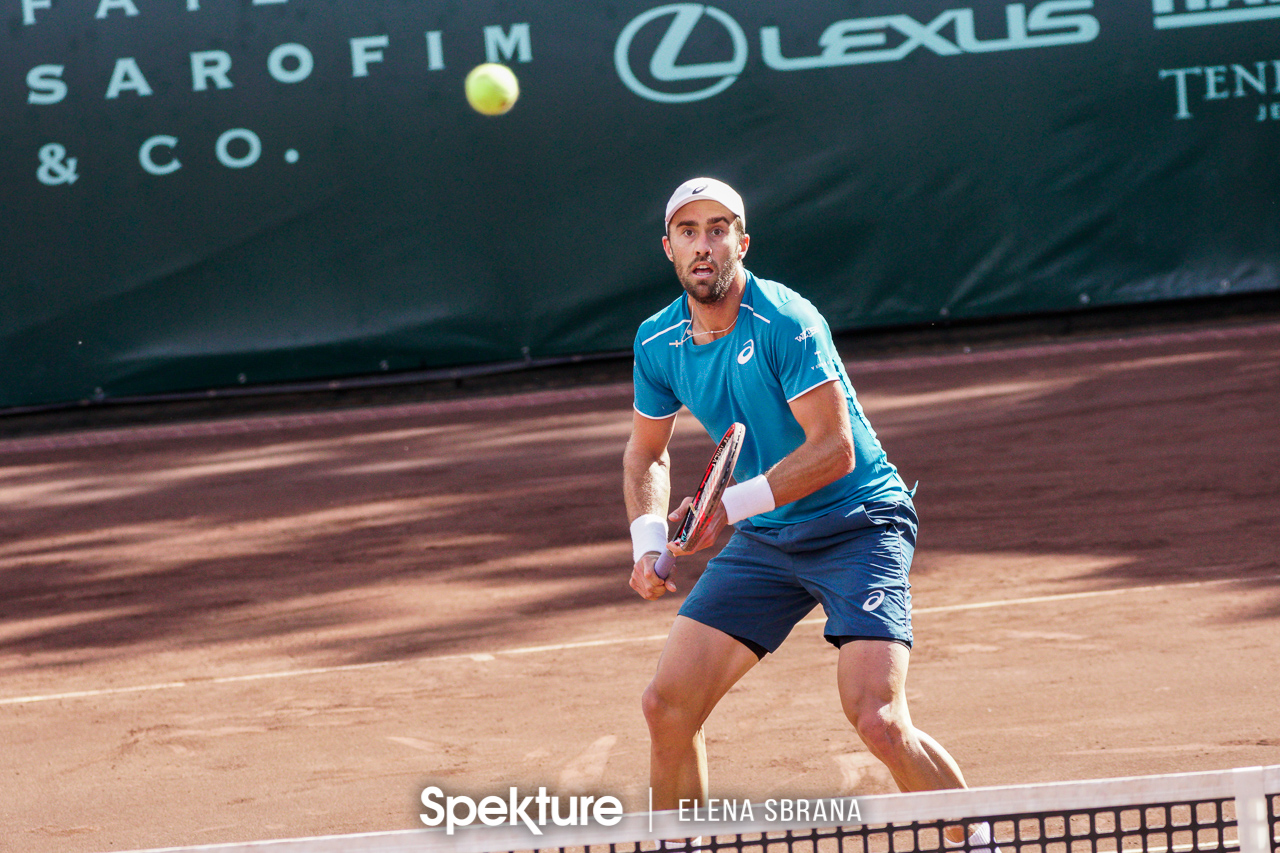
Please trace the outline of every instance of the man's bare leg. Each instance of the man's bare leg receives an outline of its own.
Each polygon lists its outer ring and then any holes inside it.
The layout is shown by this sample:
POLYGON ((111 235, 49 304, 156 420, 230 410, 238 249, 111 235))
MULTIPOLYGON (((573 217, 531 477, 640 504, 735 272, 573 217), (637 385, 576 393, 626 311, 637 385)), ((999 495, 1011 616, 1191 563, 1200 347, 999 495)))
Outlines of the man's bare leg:
MULTIPOLYGON (((846 715, 869 750, 888 768, 900 790, 906 792, 967 787, 963 775, 954 759, 935 739, 913 726, 907 705, 905 687, 910 650, 896 642, 867 640, 847 642, 840 650, 837 676, 842 705, 846 715)), ((951 842, 964 841, 958 832, 948 832, 951 842)))
POLYGON ((721 698, 758 661, 755 653, 726 633, 678 615, 672 627, 652 681, 644 693, 642 703, 651 738, 650 780, 655 810, 677 809, 680 800, 706 802, 708 788, 707 768, 703 724, 721 698))

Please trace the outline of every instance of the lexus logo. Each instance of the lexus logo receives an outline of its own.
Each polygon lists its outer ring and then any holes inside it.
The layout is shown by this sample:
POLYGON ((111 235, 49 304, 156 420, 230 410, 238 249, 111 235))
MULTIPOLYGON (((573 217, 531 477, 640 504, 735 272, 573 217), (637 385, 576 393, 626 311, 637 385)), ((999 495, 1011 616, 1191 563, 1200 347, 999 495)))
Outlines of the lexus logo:
POLYGON ((637 95, 656 102, 669 103, 691 102, 712 97, 730 87, 745 68, 748 52, 748 42, 745 32, 732 17, 717 8, 693 3, 674 3, 651 9, 632 20, 622 31, 615 48, 615 65, 620 78, 637 95), (650 87, 638 78, 631 65, 631 46, 638 32, 648 24, 664 17, 672 18, 649 62, 649 75, 658 82, 669 83, 704 80, 713 81, 706 87, 692 91, 663 92, 650 87), (728 61, 677 65, 676 61, 694 29, 704 15, 726 28, 733 44, 733 58, 728 61))
MULTIPOLYGON (((1080 44, 1094 40, 1100 34, 1100 21, 1090 13, 1096 0, 1043 0, 1033 5, 1025 0, 1004 4, 1005 32, 986 39, 978 37, 974 8, 946 8, 925 23, 903 13, 839 20, 828 25, 814 43, 797 54, 784 54, 780 26, 759 28, 762 66, 777 72, 796 72, 900 61, 921 47, 943 57, 1080 44)), ((624 84, 642 98, 665 103, 691 102, 716 96, 733 84, 745 69, 749 50, 746 34, 736 21, 722 10, 696 3, 672 3, 646 11, 629 22, 619 35, 614 54, 616 70, 624 84), (683 51, 697 55, 697 48, 706 43, 706 32, 718 26, 723 27, 734 47, 729 61, 676 64, 683 51), (633 64, 632 49, 641 31, 658 21, 667 25, 653 51, 643 83, 633 64), (705 80, 706 85, 689 92, 689 87, 705 80)), ((1156 27, 1191 25, 1184 14, 1160 15, 1161 10, 1174 11, 1174 1, 1202 7, 1206 0, 1153 0, 1157 10, 1156 27)), ((1266 8, 1190 14, 1198 23, 1218 23, 1229 19, 1201 21, 1205 14, 1253 17, 1280 17, 1280 5, 1266 8)), ((1244 0, 1248 7, 1261 6, 1265 0, 1244 0)), ((653 32, 639 42, 653 45, 653 32)), ((1213 0, 1215 6, 1226 6, 1232 0, 1213 0)))

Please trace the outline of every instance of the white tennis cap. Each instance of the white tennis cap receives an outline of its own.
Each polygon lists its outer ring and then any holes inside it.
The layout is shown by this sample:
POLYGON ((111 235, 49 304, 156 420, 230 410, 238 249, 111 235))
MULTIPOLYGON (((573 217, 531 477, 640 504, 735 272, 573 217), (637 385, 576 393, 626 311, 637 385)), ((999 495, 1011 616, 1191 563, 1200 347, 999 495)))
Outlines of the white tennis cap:
POLYGON ((721 181, 711 178, 701 177, 689 180, 679 186, 670 198, 666 207, 665 222, 668 226, 672 218, 679 209, 688 203, 702 199, 711 199, 723 205, 740 219, 745 220, 745 209, 741 196, 728 185, 721 181))

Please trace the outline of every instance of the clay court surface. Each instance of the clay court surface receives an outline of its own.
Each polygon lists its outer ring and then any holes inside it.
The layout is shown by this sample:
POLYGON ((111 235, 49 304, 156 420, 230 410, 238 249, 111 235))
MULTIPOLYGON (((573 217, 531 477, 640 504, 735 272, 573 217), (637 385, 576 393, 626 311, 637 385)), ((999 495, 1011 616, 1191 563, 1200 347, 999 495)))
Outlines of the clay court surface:
MULTIPOLYGON (((423 785, 471 795, 534 787, 618 795, 631 812, 646 808, 647 736, 638 701, 698 560, 680 566, 681 594, 646 604, 626 587, 631 555, 620 493, 620 457, 631 419, 629 384, 511 396, 31 437, 0 442, 0 722, 3 850, 98 851, 415 828, 423 785)), ((918 480, 921 535, 913 573, 916 641, 908 687, 915 721, 953 751, 974 786, 1215 769, 1280 762, 1280 323, 1269 320, 849 362, 862 404, 908 484, 918 480)), ((812 618, 726 698, 707 726, 714 796, 761 799, 885 793, 891 786, 843 721, 834 689, 835 656, 812 618)), ((713 443, 687 413, 680 417, 672 459, 677 492, 692 490, 713 443)))

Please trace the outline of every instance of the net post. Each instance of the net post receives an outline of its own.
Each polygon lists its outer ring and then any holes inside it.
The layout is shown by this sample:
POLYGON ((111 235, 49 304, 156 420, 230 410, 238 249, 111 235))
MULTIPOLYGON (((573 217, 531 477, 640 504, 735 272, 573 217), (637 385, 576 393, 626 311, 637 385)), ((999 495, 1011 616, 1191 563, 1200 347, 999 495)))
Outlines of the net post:
POLYGON ((1237 768, 1233 772, 1235 804, 1240 853, 1271 853, 1271 828, 1267 813, 1267 801, 1265 781, 1265 768, 1261 767, 1237 768))

